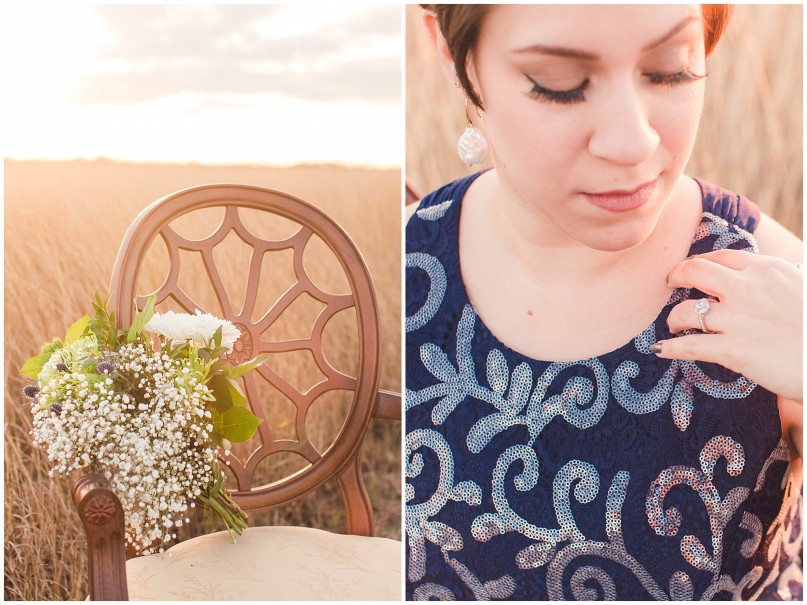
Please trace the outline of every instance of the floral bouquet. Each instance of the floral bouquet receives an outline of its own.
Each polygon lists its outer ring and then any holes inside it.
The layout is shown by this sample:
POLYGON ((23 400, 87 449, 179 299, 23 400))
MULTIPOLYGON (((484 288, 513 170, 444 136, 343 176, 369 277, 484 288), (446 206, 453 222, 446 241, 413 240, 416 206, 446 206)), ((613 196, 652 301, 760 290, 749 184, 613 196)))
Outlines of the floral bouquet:
POLYGON ((151 297, 128 329, 118 329, 105 301, 96 293, 93 318, 85 316, 70 327, 64 340, 58 338, 43 346, 39 355, 28 359, 20 373, 36 381, 23 389, 33 408, 33 444, 46 450, 53 467, 50 473, 63 473, 91 465, 107 478, 123 506, 127 522, 127 541, 141 555, 161 551, 169 541, 176 538, 175 528, 183 525, 188 508, 201 502, 216 528, 216 520, 222 521, 233 539, 247 527, 247 517, 222 486, 224 475, 217 456, 218 448, 250 439, 260 422, 248 409, 235 379, 266 361, 263 355, 231 368, 226 357, 241 332, 231 323, 208 314, 154 313, 155 297, 151 297))

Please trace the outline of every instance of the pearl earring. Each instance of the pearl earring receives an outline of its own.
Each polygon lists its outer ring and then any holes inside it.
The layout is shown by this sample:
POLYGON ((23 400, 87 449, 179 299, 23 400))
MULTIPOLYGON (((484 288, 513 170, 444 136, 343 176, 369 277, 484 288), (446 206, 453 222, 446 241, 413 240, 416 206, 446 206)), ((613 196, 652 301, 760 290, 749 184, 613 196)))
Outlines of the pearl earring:
POLYGON ((488 143, 481 131, 474 127, 468 108, 469 100, 466 98, 465 107, 466 117, 469 125, 459 139, 457 148, 459 156, 469 167, 475 164, 480 164, 484 162, 488 153, 488 143))

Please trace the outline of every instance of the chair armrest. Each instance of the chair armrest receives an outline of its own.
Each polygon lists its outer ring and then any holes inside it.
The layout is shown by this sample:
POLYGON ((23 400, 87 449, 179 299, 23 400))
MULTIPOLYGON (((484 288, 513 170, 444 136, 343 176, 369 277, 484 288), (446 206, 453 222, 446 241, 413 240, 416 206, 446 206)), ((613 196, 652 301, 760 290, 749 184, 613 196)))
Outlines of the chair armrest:
POLYGON ((128 600, 126 569, 125 524, 123 510, 119 500, 109 487, 106 479, 100 474, 79 470, 72 478, 72 497, 87 536, 90 600, 128 600))
POLYGON ((401 410, 402 400, 401 394, 383 390, 379 390, 377 394, 375 405, 375 410, 373 415, 375 418, 395 420, 401 420, 402 414, 401 410))

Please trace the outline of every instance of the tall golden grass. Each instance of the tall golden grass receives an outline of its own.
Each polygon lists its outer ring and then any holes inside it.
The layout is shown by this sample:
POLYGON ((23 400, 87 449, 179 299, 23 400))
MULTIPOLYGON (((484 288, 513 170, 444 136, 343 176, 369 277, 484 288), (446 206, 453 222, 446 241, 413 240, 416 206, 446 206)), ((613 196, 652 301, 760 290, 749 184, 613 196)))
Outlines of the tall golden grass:
MULTIPOLYGON (((803 143, 802 50, 803 22, 801 5, 737 5, 727 30, 708 62, 705 107, 694 152, 686 172, 740 193, 756 202, 764 211, 798 235, 802 234, 803 194, 802 151, 803 143)), ((461 99, 439 67, 422 23, 422 9, 414 4, 407 7, 406 78, 406 179, 421 196, 454 179, 476 171, 478 167, 468 168, 457 158, 456 143, 465 126, 465 117, 461 99)))
MULTIPOLYGON (((150 202, 166 194, 193 185, 216 182, 250 184, 283 191, 316 205, 343 226, 364 256, 375 283, 382 326, 382 388, 400 392, 401 347, 400 171, 317 166, 288 168, 140 165, 109 162, 25 162, 5 161, 5 507, 5 598, 16 600, 82 599, 87 595, 86 550, 83 532, 69 497, 67 480, 49 477, 46 456, 30 445, 30 411, 21 405, 23 380, 17 372, 25 358, 36 353, 41 343, 63 333, 73 320, 91 311, 90 302, 95 291, 106 292, 118 246, 131 220, 150 202)), ((377 420, 373 422, 363 451, 365 478, 375 512, 378 535, 400 539, 400 423, 377 420)), ((252 516, 254 524, 302 525, 344 532, 344 514, 336 485, 327 485, 295 504, 252 516)), ((338 398, 312 406, 311 433, 316 445, 327 444, 344 419, 345 401, 338 398)), ((245 250, 228 237, 218 258, 229 296, 237 307, 244 298, 232 279, 245 250)), ((346 369, 352 361, 342 350, 354 320, 349 315, 324 335, 330 361, 339 369, 346 369)), ((327 291, 339 291, 341 283, 320 266, 328 261, 325 252, 315 250, 305 266, 312 278, 327 291)), ((273 327, 272 339, 294 337, 297 317, 309 315, 318 308, 313 300, 287 311, 291 320, 273 327)), ((279 437, 295 436, 289 408, 278 403, 270 408, 268 421, 279 437)), ((281 375, 302 390, 319 380, 307 367, 295 371, 285 359, 281 375)), ((293 456, 280 457, 266 465, 262 479, 268 482, 301 465, 293 456)), ((155 264, 144 266, 144 282, 156 288, 163 274, 158 249, 155 264)), ((286 286, 287 275, 271 279, 261 296, 271 303, 286 286)), ((212 304, 209 293, 197 291, 199 303, 212 304)), ((192 221, 184 226, 192 237, 195 225, 192 221)), ((191 273, 183 278, 192 283, 200 274, 191 273)), ((205 523, 197 523, 193 533, 206 530, 205 523)))

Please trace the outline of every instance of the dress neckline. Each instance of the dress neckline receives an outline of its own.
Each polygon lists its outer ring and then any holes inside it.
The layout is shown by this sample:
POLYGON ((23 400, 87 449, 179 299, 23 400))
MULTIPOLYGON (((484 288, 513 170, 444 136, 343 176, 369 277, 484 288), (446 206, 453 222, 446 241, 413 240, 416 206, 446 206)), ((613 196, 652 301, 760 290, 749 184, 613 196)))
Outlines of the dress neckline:
MULTIPOLYGON (((696 289, 674 289, 669 298, 651 323, 640 332, 618 347, 598 355, 583 359, 559 361, 537 359, 510 347, 503 342, 494 334, 483 320, 470 300, 465 282, 462 276, 459 249, 459 228, 462 203, 467 192, 473 182, 488 170, 483 170, 459 180, 451 196, 453 200, 451 211, 455 219, 449 222, 451 231, 449 239, 452 243, 454 255, 450 262, 455 265, 452 269, 458 277, 458 294, 457 301, 462 309, 470 308, 475 316, 474 329, 475 338, 480 338, 489 345, 489 350, 496 349, 506 352, 511 356, 531 364, 561 365, 568 366, 583 364, 613 356, 630 347, 639 348, 640 352, 650 354, 649 346, 658 340, 668 339, 674 336, 667 327, 666 319, 674 305, 684 300, 701 298, 707 296, 696 289)), ((701 197, 701 219, 698 226, 703 225, 706 212, 704 207, 705 193, 703 182, 696 177, 691 177, 698 185, 701 197)), ((698 239, 699 228, 695 228, 686 258, 692 256, 694 247, 698 239)), ((686 330, 681 334, 689 334, 690 330, 686 330)))

